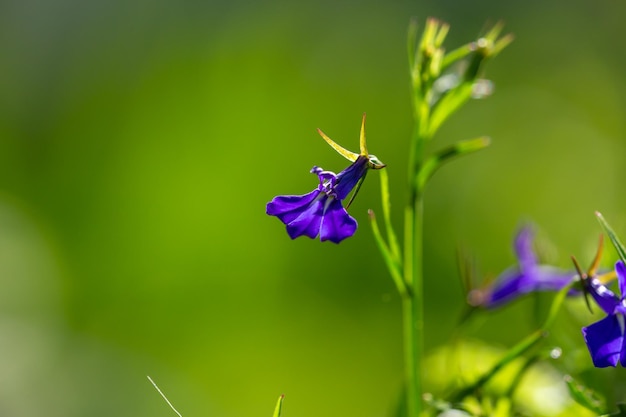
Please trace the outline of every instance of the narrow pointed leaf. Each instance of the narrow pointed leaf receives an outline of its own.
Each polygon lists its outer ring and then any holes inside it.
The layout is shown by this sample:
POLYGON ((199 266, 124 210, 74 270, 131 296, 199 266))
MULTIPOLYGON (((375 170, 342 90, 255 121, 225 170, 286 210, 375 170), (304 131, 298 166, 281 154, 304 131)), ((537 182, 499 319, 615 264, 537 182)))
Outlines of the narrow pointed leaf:
POLYGON ((444 94, 435 105, 432 111, 430 122, 428 126, 428 136, 432 137, 446 120, 464 104, 471 99, 472 95, 474 80, 469 80, 461 83, 444 94))
POLYGON ((373 210, 368 210, 368 213, 374 237, 385 262, 400 295, 404 297, 409 295, 409 289, 402 275, 400 264, 396 262, 387 244, 384 240, 380 232, 373 210))
POLYGON ((626 263, 626 249, 616 234, 608 223, 604 218, 600 212, 596 212, 596 216, 601 225, 609 237, 615 248, 621 260, 626 263))
POLYGON ((439 25, 439 21, 436 19, 431 17, 427 19, 421 40, 419 47, 420 52, 428 50, 430 45, 434 44, 434 39, 436 38, 439 25))
POLYGON ((471 394, 483 386, 494 376, 507 365, 517 358, 525 354, 531 349, 539 344, 547 336, 566 297, 574 282, 563 287, 556 295, 553 300, 547 317, 542 327, 532 333, 507 351, 490 369, 473 383, 457 391, 452 397, 455 401, 459 401, 471 394))
POLYGON ((498 37, 501 33, 504 27, 503 21, 499 21, 494 25, 484 37, 485 38, 492 42, 495 42, 498 37))
POLYGON ((472 139, 459 142, 436 153, 427 159, 417 175, 416 181, 418 189, 423 190, 427 182, 442 165, 457 157, 469 154, 485 148, 490 145, 490 139, 487 137, 480 137, 478 138, 472 139))
POLYGON ((273 416, 274 417, 279 417, 281 416, 282 408, 282 404, 284 399, 284 395, 281 395, 278 400, 277 402, 273 416))
POLYGON ((512 43, 515 38, 513 34, 509 34, 507 35, 496 42, 495 43, 492 50, 490 54, 490 58, 492 58, 496 56, 506 47, 511 43, 512 43))
POLYGON ((523 355, 538 344, 543 338, 547 336, 547 332, 541 330, 537 330, 531 334, 510 349, 484 374, 473 383, 457 391, 452 397, 454 401, 461 401, 467 396, 478 390, 491 380, 496 374, 510 363, 523 355))
POLYGON ((451 51, 443 57, 441 65, 441 71, 443 72, 447 70, 450 66, 460 61, 468 56, 474 49, 472 43, 468 43, 456 49, 451 51))
POLYGON ((388 174, 386 169, 380 170, 381 190, 381 198, 382 202, 383 216, 389 247, 395 261, 399 264, 401 264, 401 253, 399 245, 391 220, 391 209, 388 174))
POLYGON ((606 404, 604 399, 599 394, 577 382, 570 375, 566 375, 564 379, 572 398, 580 405, 597 414, 606 414, 606 404))
POLYGON ((442 22, 440 22, 439 30, 438 31, 435 36, 433 40, 433 43, 436 48, 440 48, 442 46, 445 39, 448 33, 449 33, 450 25, 446 23, 442 22))

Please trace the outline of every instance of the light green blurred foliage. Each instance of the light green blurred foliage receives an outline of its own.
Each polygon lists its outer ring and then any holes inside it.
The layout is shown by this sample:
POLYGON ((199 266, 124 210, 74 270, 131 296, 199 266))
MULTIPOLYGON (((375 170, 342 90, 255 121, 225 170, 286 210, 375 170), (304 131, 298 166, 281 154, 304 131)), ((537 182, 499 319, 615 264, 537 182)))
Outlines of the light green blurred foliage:
MULTIPOLYGON (((459 340, 455 343, 434 349, 426 362, 430 370, 427 383, 435 393, 443 393, 455 386, 472 383, 486 373, 506 352, 477 340, 459 340)), ((549 360, 532 366, 525 372, 512 396, 512 401, 516 403, 515 409, 519 409, 531 416, 594 416, 589 411, 581 407, 570 398, 567 387, 562 375, 555 369, 549 360)), ((523 360, 517 359, 498 374, 481 391, 482 401, 475 398, 469 398, 465 405, 470 409, 475 408, 474 415, 480 415, 480 410, 486 411, 485 403, 510 400, 508 390, 511 384, 523 366, 523 360)), ((508 416, 511 414, 507 413, 501 415, 508 416)))
MULTIPOLYGON (((277 194, 304 193, 314 188, 317 179, 307 171, 315 164, 338 172, 346 164, 316 135, 317 126, 346 148, 357 149, 360 114, 367 112, 369 149, 389 165, 394 220, 401 221, 410 123, 409 88, 405 41, 409 18, 434 16, 451 23, 450 48, 469 41, 489 19, 502 19, 517 39, 488 69, 497 89, 489 100, 473 102, 453 117, 436 139, 437 146, 487 134, 494 140, 490 149, 446 167, 435 176, 426 194, 426 318, 429 350, 448 342, 465 300, 456 272, 455 249, 459 241, 471 249, 485 274, 495 275, 514 261, 510 248, 514 230, 523 218, 536 221, 558 250, 557 264, 567 267, 569 254, 590 260, 599 231, 592 211, 600 209, 616 230, 626 233, 621 164, 624 153, 624 56, 621 52, 626 8, 622 3, 558 2, 309 2, 123 2, 12 0, 0 4, 0 245, 0 366, 7 370, 0 379, 0 413, 15 416, 166 416, 172 414, 144 377, 149 373, 184 416, 266 416, 278 394, 286 394, 284 416, 318 416, 330 409, 337 415, 382 416, 393 410, 402 383, 399 303, 371 237, 365 210, 379 207, 378 181, 369 177, 350 210, 361 224, 357 235, 338 246, 301 239, 291 242, 280 223, 264 214, 265 203, 277 194)), ((513 344, 533 328, 533 300, 526 300, 499 315, 487 316, 477 333, 495 344, 513 344)), ((588 370, 584 375, 610 398, 624 382, 611 370, 588 370)), ((578 320, 560 338, 574 349, 582 344, 578 320)))

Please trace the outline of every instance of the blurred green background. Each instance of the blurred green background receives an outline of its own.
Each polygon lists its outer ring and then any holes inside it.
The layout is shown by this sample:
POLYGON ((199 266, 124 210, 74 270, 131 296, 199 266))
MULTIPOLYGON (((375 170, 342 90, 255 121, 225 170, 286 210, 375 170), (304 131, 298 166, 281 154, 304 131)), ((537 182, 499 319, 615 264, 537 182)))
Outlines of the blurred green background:
MULTIPOLYGON (((278 194, 302 194, 314 188, 317 179, 307 172, 314 164, 339 172, 346 164, 314 131, 319 127, 345 147, 356 150, 361 113, 367 112, 369 148, 389 166, 395 224, 400 228, 404 201, 406 157, 411 124, 406 44, 408 19, 435 16, 450 23, 449 49, 474 39, 488 24, 502 19, 517 40, 488 66, 487 75, 496 85, 495 96, 468 104, 443 127, 434 146, 487 134, 494 140, 490 149, 452 164, 437 174, 428 189, 425 218, 427 349, 448 344, 465 302, 454 255, 459 242, 472 251, 485 275, 494 276, 514 261, 510 241, 521 220, 534 220, 551 243, 553 263, 568 268, 570 253, 586 264, 591 258, 600 229, 592 213, 598 209, 626 239, 626 198, 620 185, 624 175, 626 3, 614 1, 387 1, 148 1, 6 0, 0 3, 0 371, 0 416, 173 416, 144 376, 151 375, 184 416, 269 417, 279 394, 286 393, 285 416, 389 416, 402 385, 400 303, 371 237, 365 210, 380 210, 378 179, 372 172, 350 210, 360 223, 358 234, 339 245, 288 237, 282 224, 264 214, 266 202, 278 194)), ((509 346, 535 328, 534 300, 526 300, 487 318, 471 334, 499 347, 509 346)), ((593 319, 583 315, 562 325, 571 349, 580 355, 572 367, 596 387, 620 400, 626 380, 617 370, 590 370, 579 328, 593 319)))

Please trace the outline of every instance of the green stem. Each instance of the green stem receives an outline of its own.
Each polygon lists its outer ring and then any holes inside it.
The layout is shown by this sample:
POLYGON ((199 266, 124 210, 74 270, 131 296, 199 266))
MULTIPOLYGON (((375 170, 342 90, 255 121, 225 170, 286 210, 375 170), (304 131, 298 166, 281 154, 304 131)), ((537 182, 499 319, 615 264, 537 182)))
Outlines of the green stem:
POLYGON ((416 417, 420 415, 422 407, 422 387, 421 379, 423 340, 423 324, 421 304, 422 293, 421 282, 421 273, 415 273, 420 270, 420 256, 416 256, 418 246, 416 236, 417 229, 416 224, 415 208, 412 204, 408 204, 405 213, 405 240, 404 273, 405 279, 410 290, 402 300, 403 323, 404 327, 405 375, 407 387, 407 417, 416 417))
MULTIPOLYGON (((417 26, 414 20, 409 27, 408 52, 411 80, 411 98, 414 126, 410 143, 408 177, 408 198, 405 210, 403 258, 398 257, 394 235, 388 235, 389 243, 386 247, 380 238, 379 245, 386 249, 387 259, 391 259, 390 252, 398 265, 402 264, 402 276, 405 286, 398 285, 402 301, 407 409, 407 417, 420 417, 424 409, 422 384, 424 355, 423 236, 424 187, 433 172, 444 162, 455 156, 465 154, 485 147, 487 143, 484 138, 460 143, 442 153, 436 154, 430 164, 424 158, 424 148, 444 120, 470 98, 471 87, 476 74, 444 94, 435 100, 434 83, 441 75, 442 63, 449 65, 469 56, 474 50, 474 43, 456 51, 447 59, 442 45, 449 29, 448 25, 431 18, 427 20, 420 42, 417 43, 417 26)), ((493 45, 501 29, 495 28, 486 37, 493 45)), ((494 47, 481 52, 480 59, 490 56, 494 47)), ((387 210, 385 220, 387 228, 392 230, 387 210)), ((388 189, 383 186, 383 195, 388 196, 388 189)), ((382 203, 388 207, 384 196, 382 203)), ((507 45, 501 41, 501 48, 507 45)), ((389 266, 395 264, 388 261, 389 266)))
POLYGON ((528 336, 510 350, 486 373, 473 383, 461 389, 452 396, 452 402, 460 402, 467 396, 473 393, 488 382, 494 376, 507 365, 517 358, 524 354, 536 345, 546 337, 547 337, 548 333, 541 330, 537 330, 528 336))
POLYGON ((405 375, 407 387, 407 417, 419 417, 423 408, 423 398, 422 376, 424 349, 423 278, 423 204, 422 193, 418 186, 416 179, 422 162, 422 153, 426 139, 422 134, 420 123, 427 123, 426 118, 416 117, 416 124, 414 128, 409 163, 409 198, 405 209, 404 234, 404 278, 409 289, 407 296, 402 299, 405 353, 405 375))
POLYGON ((507 351, 499 361, 487 372, 475 382, 457 392, 452 397, 452 402, 459 402, 467 396, 473 393, 485 384, 502 369, 514 360, 527 353, 529 350, 537 345, 549 335, 549 332, 554 323, 568 292, 576 282, 573 281, 561 289, 556 295, 553 300, 547 317, 542 327, 531 334, 507 351))
POLYGON ((413 306, 411 298, 404 298, 402 305, 404 332, 405 368, 406 390, 407 414, 410 417, 418 417, 421 411, 421 398, 416 396, 421 395, 420 379, 418 373, 418 365, 416 360, 417 354, 414 343, 416 330, 414 325, 413 306))

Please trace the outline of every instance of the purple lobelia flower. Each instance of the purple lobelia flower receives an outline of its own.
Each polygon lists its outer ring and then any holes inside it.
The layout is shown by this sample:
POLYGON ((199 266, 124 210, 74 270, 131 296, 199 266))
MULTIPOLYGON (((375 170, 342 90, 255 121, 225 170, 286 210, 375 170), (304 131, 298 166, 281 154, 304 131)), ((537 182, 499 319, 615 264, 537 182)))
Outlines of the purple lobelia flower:
MULTIPOLYGON (((537 257, 533 249, 533 232, 529 225, 521 228, 514 240, 514 250, 519 264, 504 271, 487 288, 474 290, 469 293, 468 300, 471 305, 493 308, 501 306, 529 293, 539 291, 557 291, 572 282, 576 272, 570 272, 554 267, 538 263, 537 257)), ((572 293, 577 293, 573 289, 572 293)))
POLYGON ((365 113, 362 120, 360 139, 360 154, 350 152, 340 146, 318 129, 319 133, 331 147, 353 163, 338 174, 315 167, 310 171, 318 176, 319 182, 317 188, 308 194, 296 195, 277 196, 266 205, 266 214, 278 217, 286 225, 289 236, 294 239, 300 236, 307 236, 313 239, 319 235, 321 241, 329 241, 338 243, 354 234, 357 228, 357 221, 349 215, 346 209, 351 203, 367 173, 368 169, 380 169, 385 166, 374 155, 368 155, 365 138, 365 113), (344 209, 343 202, 352 192, 352 196, 344 209))
POLYGON ((626 267, 621 260, 616 263, 615 270, 621 296, 617 296, 597 279, 584 279, 583 282, 586 290, 607 315, 605 318, 582 329, 583 335, 595 367, 601 367, 616 366, 618 362, 624 367, 626 367, 625 320, 626 310, 626 267))

